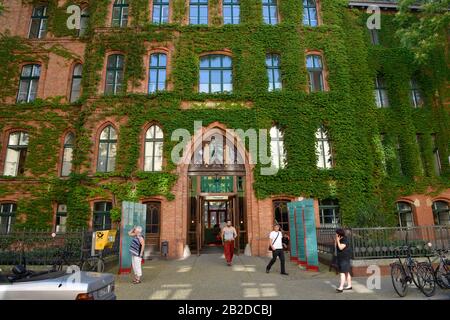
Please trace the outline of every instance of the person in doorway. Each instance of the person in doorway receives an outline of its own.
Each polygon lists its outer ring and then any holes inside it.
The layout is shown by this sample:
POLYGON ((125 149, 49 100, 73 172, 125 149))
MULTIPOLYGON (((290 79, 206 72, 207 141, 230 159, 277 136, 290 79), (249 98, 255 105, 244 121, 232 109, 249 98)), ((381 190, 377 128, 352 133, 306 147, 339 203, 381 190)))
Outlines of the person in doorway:
POLYGON ((279 224, 275 224, 272 231, 269 236, 269 248, 272 252, 272 258, 266 268, 266 273, 269 273, 271 268, 276 261, 276 260, 278 256, 280 260, 281 270, 281 274, 284 275, 288 275, 285 270, 285 258, 284 254, 282 238, 283 238, 282 232, 280 230, 280 226, 279 224))
POLYGON ((228 219, 226 222, 226 226, 222 229, 221 234, 222 239, 224 248, 224 253, 226 260, 228 266, 231 266, 234 253, 234 242, 237 235, 236 229, 232 226, 232 222, 228 219))
POLYGON ((349 241, 344 230, 340 228, 336 230, 335 244, 337 252, 337 263, 340 275, 340 284, 336 291, 336 292, 341 293, 345 290, 351 290, 352 288, 351 278, 350 271, 351 267, 350 263, 351 255, 351 250, 349 246, 349 241), (345 282, 347 282, 347 286, 344 287, 345 282))
POLYGON ((142 271, 142 261, 144 254, 145 243, 144 238, 141 233, 142 233, 142 226, 136 226, 128 232, 128 235, 133 238, 130 245, 130 251, 132 264, 132 268, 135 276, 134 277, 133 284, 137 284, 141 283, 142 271))

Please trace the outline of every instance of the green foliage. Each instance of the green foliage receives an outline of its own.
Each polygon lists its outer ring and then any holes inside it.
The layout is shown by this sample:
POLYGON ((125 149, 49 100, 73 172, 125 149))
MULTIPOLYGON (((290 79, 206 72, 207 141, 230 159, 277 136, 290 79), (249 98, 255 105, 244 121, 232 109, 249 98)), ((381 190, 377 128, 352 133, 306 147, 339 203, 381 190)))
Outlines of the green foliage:
POLYGON ((448 30, 450 23, 450 14, 449 10, 450 4, 450 0, 427 0, 421 1, 421 9, 419 15, 412 13, 409 7, 417 3, 417 0, 399 0, 399 11, 396 16, 396 20, 400 26, 397 32, 402 44, 414 54, 414 58, 417 63, 423 65, 429 63, 436 50, 446 51, 448 59, 448 39, 449 35, 448 30))
MULTIPOLYGON (((432 62, 426 66, 417 66, 412 52, 398 46, 397 23, 392 15, 382 15, 381 46, 372 46, 365 25, 366 13, 348 9, 346 1, 326 0, 321 1, 323 25, 315 28, 301 26, 302 0, 281 1, 279 8, 282 23, 275 26, 263 25, 261 0, 241 1, 241 24, 222 26, 217 0, 211 1, 211 26, 181 25, 187 16, 184 0, 175 0, 173 4, 173 23, 162 27, 149 24, 148 1, 138 0, 130 2, 131 26, 109 32, 94 32, 94 28, 110 26, 106 19, 109 0, 90 1, 90 20, 88 33, 81 41, 86 42, 82 79, 83 97, 77 104, 61 104, 55 99, 16 106, 0 105, 0 129, 7 125, 22 127, 30 132, 29 156, 26 165, 28 176, 15 179, 23 182, 19 190, 30 195, 19 203, 20 213, 27 217, 23 222, 23 226, 36 227, 51 224, 51 204, 55 202, 66 203, 68 207, 68 223, 70 227, 84 227, 91 216, 89 198, 113 199, 113 220, 120 218, 120 202, 133 201, 158 195, 173 201, 172 189, 178 178, 170 153, 178 141, 170 141, 174 129, 184 128, 193 133, 193 121, 202 120, 204 127, 217 121, 233 129, 268 129, 276 123, 283 130, 288 165, 273 176, 260 175, 261 164, 255 165, 253 189, 259 199, 280 195, 339 199, 344 225, 355 226, 390 225, 394 223, 394 202, 401 195, 428 192, 428 186, 435 192, 449 187, 450 169, 446 161, 442 161, 442 176, 435 175, 431 134, 436 133, 441 159, 448 159, 449 115, 443 107, 448 70, 444 51, 440 48, 431 49, 432 62), (233 60, 233 94, 197 94, 200 55, 206 52, 230 50, 233 60), (114 119, 118 126, 119 138, 115 172, 91 175, 93 139, 97 126, 106 118, 114 119), (171 46, 175 48, 171 53, 169 81, 173 84, 173 90, 150 95, 130 93, 145 80, 144 59, 148 59, 147 50, 171 46), (164 158, 167 162, 162 172, 142 172, 139 164, 144 126, 152 122, 160 124, 164 132, 164 158), (106 55, 113 50, 125 55, 125 86, 123 95, 103 96, 99 87, 106 55), (307 81, 305 54, 307 50, 322 50, 330 92, 306 93, 307 81), (316 169, 315 132, 321 124, 326 125, 333 143, 335 167, 329 171, 316 169), (73 165, 74 173, 67 179, 57 178, 57 164, 60 159, 62 135, 69 126, 76 134, 73 165), (280 54, 283 89, 277 92, 267 92, 268 82, 265 59, 267 53, 280 54), (374 77, 379 70, 385 75, 391 108, 377 109, 373 102, 374 77), (425 106, 414 110, 409 103, 409 79, 415 74, 422 88, 425 106), (180 107, 181 101, 196 101, 198 106, 186 109, 180 107), (214 108, 206 106, 207 101, 220 101, 220 105, 214 108), (40 179, 36 187, 31 188, 28 182, 40 179), (420 147, 416 142, 416 133, 422 134, 420 147), (400 142, 399 159, 396 141, 400 142), (381 142, 380 133, 386 134, 381 142)), ((5 68, 0 69, 0 97, 14 96, 17 86, 18 64, 34 55, 34 49, 18 38, 3 35, 0 51, 0 62, 5 68)), ((61 27, 66 4, 62 7, 53 7, 55 18, 50 24, 54 35, 70 35, 61 27)), ((70 61, 76 58, 59 46, 52 46, 52 51, 70 61)), ((15 189, 1 182, 0 197, 14 193, 15 189)))

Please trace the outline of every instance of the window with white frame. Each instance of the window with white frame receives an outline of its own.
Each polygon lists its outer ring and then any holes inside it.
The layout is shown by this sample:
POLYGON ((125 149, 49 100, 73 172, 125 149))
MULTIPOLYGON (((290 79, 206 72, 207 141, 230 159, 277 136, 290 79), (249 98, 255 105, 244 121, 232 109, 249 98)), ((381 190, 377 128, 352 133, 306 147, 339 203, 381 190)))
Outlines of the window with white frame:
POLYGON ((433 212, 435 225, 450 225, 450 207, 448 202, 442 201, 437 201, 433 202, 433 212))
POLYGON ((0 234, 4 235, 8 234, 12 231, 15 220, 16 213, 17 209, 17 205, 14 203, 1 203, 0 206, 0 234))
POLYGON ((117 149, 117 137, 116 130, 110 125, 103 129, 100 136, 98 156, 97 169, 98 172, 111 172, 115 170, 115 166, 117 149))
POLYGON ((63 154, 61 170, 61 177, 65 177, 69 176, 72 170, 72 167, 73 153, 75 141, 75 137, 74 133, 70 132, 65 136, 63 150, 63 154))
POLYGON ((333 167, 332 147, 330 139, 329 139, 327 130, 322 126, 317 129, 316 134, 316 153, 318 157, 317 160, 317 167, 320 169, 328 169, 333 167))
POLYGON ((240 0, 223 0, 223 14, 224 24, 239 24, 240 22, 240 0))
POLYGON ((144 171, 162 171, 163 149, 163 145, 164 137, 163 132, 159 126, 153 124, 147 131, 145 137, 145 150, 144 167, 144 171))
POLYGON ((284 139, 283 134, 280 129, 275 126, 270 129, 270 145, 271 157, 272 167, 284 169, 285 168, 286 162, 286 156, 284 146, 284 139))
POLYGON ((319 211, 320 225, 323 226, 332 226, 334 227, 339 226, 340 222, 339 208, 339 204, 338 200, 334 199, 320 199, 319 202, 319 211))
POLYGON ((375 81, 375 87, 374 94, 377 107, 381 108, 390 106, 389 105, 389 103, 387 91, 384 78, 380 73, 376 78, 375 81))
POLYGON ((315 0, 303 0, 303 11, 304 9, 303 16, 303 23, 305 26, 309 26, 314 27, 318 25, 317 5, 315 0))
POLYGON ((74 66, 72 76, 71 92, 70 95, 70 102, 72 103, 76 101, 80 98, 81 90, 82 70, 82 64, 78 63, 74 66))
POLYGON ((4 171, 4 176, 19 176, 24 174, 25 168, 25 162, 27 153, 29 136, 27 132, 14 132, 9 135, 4 171))
POLYGON ((19 88, 16 102, 19 103, 23 102, 26 103, 31 102, 35 100, 37 96, 41 67, 40 65, 36 64, 28 64, 23 66, 20 77, 19 88))
POLYGON ((112 26, 115 27, 126 27, 128 22, 128 19, 129 5, 127 0, 115 0, 113 5, 112 20, 112 26))
POLYGON ((152 22, 155 24, 161 25, 169 22, 169 0, 155 0, 153 1, 152 22))
POLYGON ((399 219, 399 226, 402 227, 410 227, 414 226, 413 212, 413 208, 412 207, 409 203, 405 202, 397 202, 397 211, 399 219))
POLYGON ((47 30, 47 24, 48 20, 47 11, 47 6, 45 5, 41 5, 33 8, 31 19, 31 22, 29 32, 29 38, 32 39, 41 39, 45 37, 47 30))

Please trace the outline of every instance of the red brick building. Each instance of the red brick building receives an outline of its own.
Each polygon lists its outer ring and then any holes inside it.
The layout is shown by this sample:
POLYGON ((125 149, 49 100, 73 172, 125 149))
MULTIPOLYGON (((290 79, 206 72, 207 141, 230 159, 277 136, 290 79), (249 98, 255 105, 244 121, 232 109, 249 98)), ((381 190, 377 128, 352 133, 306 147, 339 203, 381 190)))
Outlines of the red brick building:
MULTIPOLYGON (((81 31, 65 28, 67 1, 52 1, 33 4, 19 0, 8 0, 0 17, 0 31, 7 37, 15 37, 29 49, 13 48, 15 75, 4 73, 12 93, 2 96, 0 171, 1 231, 9 233, 17 222, 39 227, 46 225, 63 232, 67 221, 77 204, 54 192, 61 183, 68 183, 71 172, 85 176, 91 192, 76 194, 85 202, 84 213, 86 226, 96 229, 111 228, 111 208, 119 208, 122 200, 131 199, 147 204, 147 242, 153 253, 159 251, 161 241, 169 241, 170 257, 181 257, 187 244, 195 252, 215 242, 213 227, 230 217, 239 230, 239 249, 243 250, 248 243, 253 255, 267 255, 267 237, 275 220, 288 230, 286 202, 305 197, 314 198, 317 225, 336 225, 346 221, 345 216, 351 206, 352 196, 347 189, 351 179, 367 188, 359 193, 376 193, 381 182, 366 182, 377 178, 384 167, 370 137, 362 142, 370 151, 360 159, 344 144, 360 143, 347 137, 346 132, 357 129, 359 120, 344 118, 333 123, 334 100, 351 105, 365 104, 369 114, 387 97, 404 108, 411 94, 418 115, 431 113, 417 107, 423 104, 443 110, 447 104, 433 100, 433 87, 420 96, 416 87, 401 86, 398 100, 393 96, 398 92, 381 82, 361 84, 351 69, 351 50, 341 58, 339 50, 353 45, 349 39, 338 40, 344 21, 337 10, 350 10, 344 6, 335 7, 332 1, 304 1, 303 7, 297 6, 297 1, 256 1, 251 5, 242 1, 164 1, 148 0, 146 7, 138 8, 124 0, 88 2, 75 1, 81 8, 81 31), (252 128, 248 115, 253 116, 258 126, 269 130, 272 165, 287 173, 266 197, 260 197, 255 189, 264 190, 264 181, 259 178, 260 167, 237 135, 226 136, 226 129, 252 128), (223 24, 254 24, 253 33, 263 33, 280 23, 280 44, 289 33, 295 19, 300 40, 294 49, 279 47, 277 51, 269 49, 272 36, 238 51, 232 37, 224 36, 225 43, 219 44, 223 32, 249 33, 243 29, 231 29, 223 24), (286 110, 279 112, 269 124, 263 106, 277 106, 277 101, 293 101, 292 117, 299 116, 313 121, 316 113, 334 130, 335 139, 330 139, 328 129, 311 128, 293 138, 287 136, 298 126, 276 125, 285 119, 286 110), (188 144, 183 164, 171 164, 171 136, 177 127, 172 118, 185 117, 204 121, 201 130, 192 133, 193 122, 185 120, 192 134, 204 132, 203 141, 194 137, 188 144), (253 69, 262 68, 261 80, 253 76, 251 62, 245 57, 260 54, 253 69), (173 184, 162 182, 167 176, 153 175, 147 186, 148 172, 165 173, 177 177, 173 184), (377 101, 362 102, 356 92, 365 92, 372 98, 372 90, 377 95, 377 101), (289 154, 306 146, 311 146, 298 162, 289 154), (291 171, 290 163, 315 173, 305 179, 303 169, 291 171), (323 33, 330 27, 340 31, 323 41, 323 33), (203 34, 197 39, 202 51, 197 54, 196 41, 189 42, 196 31, 203 34), (367 165, 367 173, 356 172, 351 178, 344 176, 356 167, 362 170, 367 165), (269 88, 251 100, 249 94, 262 88, 269 88), (107 37, 116 35, 118 44, 109 45, 107 37), (303 112, 302 105, 313 105, 317 110, 303 112), (289 4, 298 9, 300 13, 289 13, 289 4), (224 143, 212 145, 212 136, 224 143), (132 113, 142 107, 142 117, 132 113), (340 83, 347 76, 353 84, 340 83), (217 119, 212 112, 223 110, 217 119), (339 133, 339 124, 348 126, 339 133), (225 92, 238 93, 227 98, 225 92), (139 41, 139 47, 135 48, 132 41, 139 41), (208 25, 196 29, 190 25, 208 25), (214 146, 219 155, 211 155, 214 146), (123 136, 132 137, 130 144, 123 136), (216 36, 219 41, 208 44, 216 36), (287 191, 290 183, 296 188, 287 191), (127 48, 120 46, 130 40, 127 48)), ((399 139, 406 144, 397 157, 414 154, 415 162, 406 162, 408 180, 395 188, 405 190, 410 181, 432 176, 436 180, 425 180, 427 192, 397 196, 398 224, 404 226, 450 224, 450 201, 448 147, 448 118, 438 118, 437 132, 431 125, 423 130, 417 126, 417 134, 425 136, 425 161, 420 165, 420 147, 412 146, 416 139, 414 115, 404 120, 414 130, 399 139)), ((362 26, 354 32, 358 35, 357 45, 368 55, 370 51, 369 33, 362 26)), ((369 62, 359 67, 372 79, 369 62)), ((388 125, 379 125, 379 134, 388 125)), ((364 196, 358 195, 358 201, 364 203, 364 196)), ((440 82, 439 90, 448 87, 440 82)))

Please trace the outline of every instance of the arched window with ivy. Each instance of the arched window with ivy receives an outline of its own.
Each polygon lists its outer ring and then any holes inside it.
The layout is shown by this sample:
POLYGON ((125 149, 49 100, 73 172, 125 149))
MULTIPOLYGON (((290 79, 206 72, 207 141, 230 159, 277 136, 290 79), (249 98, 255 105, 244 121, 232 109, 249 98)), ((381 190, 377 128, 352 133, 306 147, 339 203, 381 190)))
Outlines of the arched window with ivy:
POLYGON ((163 132, 159 126, 153 124, 147 131, 145 137, 145 150, 144 167, 144 171, 162 171, 163 149, 163 145, 164 137, 163 132))
POLYGON ((47 30, 48 17, 47 12, 47 6, 45 5, 40 5, 33 8, 29 32, 29 38, 32 39, 41 39, 45 37, 47 30))
POLYGON ((74 102, 78 100, 80 98, 81 90, 82 70, 82 64, 78 63, 74 66, 72 74, 72 80, 70 98, 70 102, 74 102))
POLYGON ((75 140, 75 136, 73 132, 69 132, 65 137, 64 141, 63 152, 61 171, 61 176, 64 177, 69 176, 72 170, 73 150, 74 150, 75 140))
POLYGON ((117 137, 116 130, 110 125, 102 130, 99 141, 98 159, 97 166, 97 172, 111 172, 115 170, 116 155, 117 149, 117 137))
POLYGON ((124 56, 120 54, 113 54, 108 57, 107 64, 106 74, 105 89, 105 94, 112 95, 122 92, 124 75, 124 56))

